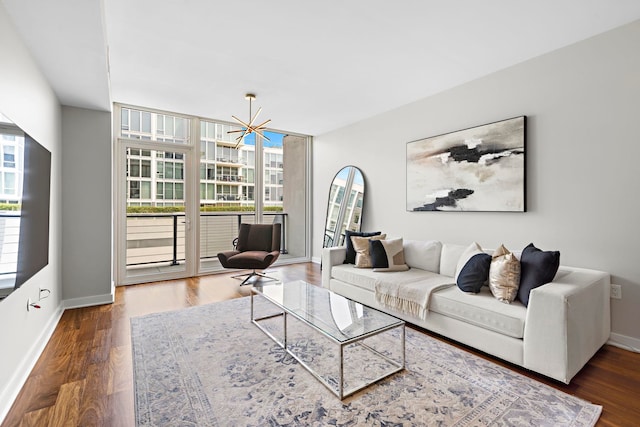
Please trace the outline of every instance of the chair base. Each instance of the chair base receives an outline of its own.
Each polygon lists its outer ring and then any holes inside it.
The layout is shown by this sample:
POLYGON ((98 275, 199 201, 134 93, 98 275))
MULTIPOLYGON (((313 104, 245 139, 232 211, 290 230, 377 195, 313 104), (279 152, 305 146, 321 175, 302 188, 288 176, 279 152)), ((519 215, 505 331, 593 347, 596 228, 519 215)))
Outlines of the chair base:
POLYGON ((250 282, 250 279, 257 276, 259 278, 255 280, 268 279, 265 281, 277 281, 278 279, 271 277, 268 276, 263 273, 258 272, 254 269, 251 273, 232 276, 232 278, 236 278, 237 279, 242 277, 247 276, 240 285, 240 286, 253 284, 252 283, 254 282, 250 282))

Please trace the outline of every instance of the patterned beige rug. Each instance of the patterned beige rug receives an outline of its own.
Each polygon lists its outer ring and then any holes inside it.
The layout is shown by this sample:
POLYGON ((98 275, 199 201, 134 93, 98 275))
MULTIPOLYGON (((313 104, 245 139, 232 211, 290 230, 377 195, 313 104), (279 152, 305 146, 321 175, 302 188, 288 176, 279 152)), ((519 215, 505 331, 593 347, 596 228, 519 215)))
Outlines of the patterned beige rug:
MULTIPOLYGON (((171 312, 154 314, 132 319, 132 332, 137 426, 456 426, 593 426, 599 418, 601 407, 561 392, 411 329, 406 328, 406 369, 361 391, 353 396, 341 401, 261 331, 249 321, 249 297, 171 312)), ((310 364, 335 359, 326 357, 329 347, 307 331, 296 338, 295 345, 305 350, 310 364)))

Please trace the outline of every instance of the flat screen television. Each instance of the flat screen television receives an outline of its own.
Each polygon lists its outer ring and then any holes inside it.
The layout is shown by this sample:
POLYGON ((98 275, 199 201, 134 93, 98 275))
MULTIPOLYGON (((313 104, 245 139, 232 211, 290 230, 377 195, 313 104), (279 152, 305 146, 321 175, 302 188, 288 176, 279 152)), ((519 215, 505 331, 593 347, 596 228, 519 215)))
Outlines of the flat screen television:
POLYGON ((0 299, 7 296, 48 264, 49 240, 51 153, 34 139, 0 114, 0 208, 0 299))
POLYGON ((23 183, 18 252, 16 278, 16 287, 20 286, 48 264, 49 242, 50 175, 51 167, 51 153, 27 134, 25 133, 23 183))

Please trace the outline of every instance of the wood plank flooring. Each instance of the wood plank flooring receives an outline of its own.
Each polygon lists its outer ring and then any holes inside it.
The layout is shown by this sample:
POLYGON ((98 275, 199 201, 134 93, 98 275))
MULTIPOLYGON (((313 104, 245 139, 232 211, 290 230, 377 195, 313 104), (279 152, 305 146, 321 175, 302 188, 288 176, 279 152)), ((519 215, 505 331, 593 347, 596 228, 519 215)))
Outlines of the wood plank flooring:
MULTIPOLYGON (((134 405, 132 359, 130 340, 130 317, 177 309, 246 296, 250 292, 248 287, 239 288, 239 281, 222 274, 117 288, 114 304, 65 311, 52 337, 3 423, 1 427, 28 426, 134 426, 134 405)), ((605 345, 568 386, 537 375, 456 344, 462 348, 566 392, 603 406, 603 412, 597 426, 637 426, 640 422, 640 354, 605 345)), ((321 284, 321 273, 319 265, 309 263, 275 267, 285 281, 302 279, 314 284, 321 284)))

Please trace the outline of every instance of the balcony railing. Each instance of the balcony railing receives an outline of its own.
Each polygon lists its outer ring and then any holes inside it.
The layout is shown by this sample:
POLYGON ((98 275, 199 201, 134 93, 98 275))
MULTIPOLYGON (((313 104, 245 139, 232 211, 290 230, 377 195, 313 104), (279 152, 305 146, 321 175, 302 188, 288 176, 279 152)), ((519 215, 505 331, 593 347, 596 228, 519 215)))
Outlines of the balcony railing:
POLYGON ((238 201, 245 200, 247 199, 242 197, 244 196, 237 194, 236 194, 216 193, 216 200, 221 201, 238 201))
MULTIPOLYGON (((127 244, 126 263, 127 267, 154 264, 176 265, 185 260, 185 213, 179 213, 132 213, 127 215, 127 244)), ((233 249, 233 240, 237 236, 240 224, 244 222, 253 223, 256 215, 252 212, 200 212, 200 261, 217 257, 217 253, 233 249)), ((281 246, 280 253, 287 254, 287 246, 286 221, 288 214, 283 212, 265 212, 262 216, 273 217, 273 222, 278 222, 282 224, 281 246)))
POLYGON ((239 158, 234 158, 220 157, 216 157, 216 160, 219 162, 223 163, 240 164, 240 162, 239 158))
POLYGON ((244 182, 245 178, 244 176, 232 175, 217 175, 216 178, 218 181, 229 182, 244 182))

